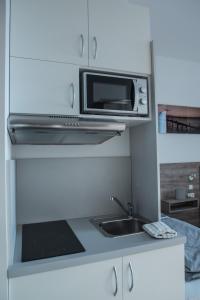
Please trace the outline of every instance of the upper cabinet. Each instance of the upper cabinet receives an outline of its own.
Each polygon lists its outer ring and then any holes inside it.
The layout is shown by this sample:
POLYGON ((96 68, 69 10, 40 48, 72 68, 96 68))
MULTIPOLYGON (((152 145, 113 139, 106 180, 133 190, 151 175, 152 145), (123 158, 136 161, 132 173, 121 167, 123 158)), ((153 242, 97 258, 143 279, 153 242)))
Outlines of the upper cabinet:
POLYGON ((127 71, 150 74, 151 70, 150 57, 150 19, 148 7, 136 5, 127 0, 89 0, 89 65, 95 67, 127 71))
POLYGON ((136 5, 127 0, 39 0, 11 0, 11 56, 26 58, 76 64, 80 66, 90 66, 96 68, 104 68, 119 71, 150 74, 150 22, 149 11, 148 7, 136 5))
POLYGON ((11 0, 11 56, 61 62, 66 62, 81 65, 88 65, 88 13, 87 0, 39 0, 11 0))
POLYGON ((17 58, 11 58, 10 63, 10 112, 13 113, 36 114, 63 115, 79 115, 79 68, 75 65, 27 59, 17 58))

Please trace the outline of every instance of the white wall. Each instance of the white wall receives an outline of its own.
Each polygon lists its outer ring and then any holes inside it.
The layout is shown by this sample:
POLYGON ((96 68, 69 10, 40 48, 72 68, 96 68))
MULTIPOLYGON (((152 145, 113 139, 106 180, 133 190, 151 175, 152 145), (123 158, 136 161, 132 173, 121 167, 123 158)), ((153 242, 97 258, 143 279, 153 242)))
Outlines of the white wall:
MULTIPOLYGON (((154 41, 155 57, 155 90, 156 102, 162 104, 182 105, 200 107, 200 40, 199 36, 200 22, 200 0, 195 0, 129 0, 137 3, 150 5, 151 17, 152 37, 154 41)), ((200 135, 170 134, 164 135, 158 134, 158 154, 160 163, 187 162, 200 161, 200 135)))
POLYGON ((6 182, 7 190, 6 188, 7 195, 6 200, 7 198, 7 222, 8 230, 7 228, 8 238, 8 265, 11 265, 13 262, 15 245, 16 235, 16 165, 15 160, 7 160, 6 163, 6 182))
POLYGON ((135 3, 144 4, 150 6, 151 17, 152 33, 152 37, 155 43, 157 55, 161 56, 170 57, 192 61, 200 61, 200 41, 199 37, 200 19, 200 0, 128 0, 135 3))
POLYGON ((7 252, 7 223, 6 215, 7 217, 6 202, 6 193, 5 180, 6 176, 5 155, 5 122, 4 124, 5 116, 5 92, 6 94, 5 87, 5 59, 6 55, 5 50, 6 43, 5 34, 5 30, 6 18, 5 20, 6 12, 6 6, 5 1, 0 1, 0 46, 1 44, 0 51, 0 67, 1 65, 0 72, 0 142, 0 182, 1 191, 0 204, 0 222, 1 220, 0 229, 0 243, 1 247, 0 252, 0 299, 8 299, 8 283, 6 275, 8 259, 7 252))
POLYGON ((15 239, 16 226, 15 221, 15 192, 10 192, 11 187, 15 186, 14 179, 14 163, 10 161, 11 147, 7 132, 7 120, 9 109, 9 12, 10 0, 1 0, 0 3, 0 64, 0 134, 0 186, 1 193, 0 202, 0 299, 4 300, 8 300, 8 285, 7 270, 8 266, 12 261, 15 239))
MULTIPOLYGON (((200 63, 189 61, 171 58, 157 57, 156 62, 156 102, 162 104, 170 104, 200 107, 200 63)), ((200 135, 180 134, 158 134, 158 143, 159 161, 162 163, 185 162, 193 162, 200 161, 200 135)))

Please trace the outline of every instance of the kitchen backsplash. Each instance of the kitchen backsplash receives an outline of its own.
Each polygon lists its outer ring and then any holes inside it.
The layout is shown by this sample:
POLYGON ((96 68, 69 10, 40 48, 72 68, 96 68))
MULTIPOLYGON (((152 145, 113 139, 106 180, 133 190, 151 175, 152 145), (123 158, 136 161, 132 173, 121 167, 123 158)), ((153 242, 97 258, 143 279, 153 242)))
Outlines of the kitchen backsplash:
POLYGON ((36 159, 17 160, 17 219, 17 224, 68 218, 73 218, 114 213, 119 213, 120 211, 117 205, 109 200, 110 195, 114 195, 124 202, 131 201, 131 161, 130 157, 95 157, 91 158, 36 159))

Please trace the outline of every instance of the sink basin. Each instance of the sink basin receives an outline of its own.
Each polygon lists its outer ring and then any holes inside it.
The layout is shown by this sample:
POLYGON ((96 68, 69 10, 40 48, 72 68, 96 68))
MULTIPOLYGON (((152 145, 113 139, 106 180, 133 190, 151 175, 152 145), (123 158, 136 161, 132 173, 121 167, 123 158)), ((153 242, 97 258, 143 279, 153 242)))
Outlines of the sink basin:
POLYGON ((147 223, 141 218, 135 217, 131 217, 129 218, 106 220, 96 219, 92 220, 92 223, 106 236, 113 237, 117 237, 121 236, 134 234, 142 232, 143 230, 142 226, 147 223))

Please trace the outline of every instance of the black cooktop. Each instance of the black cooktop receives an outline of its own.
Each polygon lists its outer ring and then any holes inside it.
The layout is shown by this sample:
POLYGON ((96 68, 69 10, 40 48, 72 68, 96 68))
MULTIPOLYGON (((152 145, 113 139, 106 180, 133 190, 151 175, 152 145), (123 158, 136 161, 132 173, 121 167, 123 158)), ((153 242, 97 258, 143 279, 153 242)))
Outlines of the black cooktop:
POLYGON ((22 226, 22 262, 24 262, 53 257, 83 252, 86 251, 66 221, 62 220, 60 221, 55 221, 39 223, 30 224, 26 224, 22 226))

